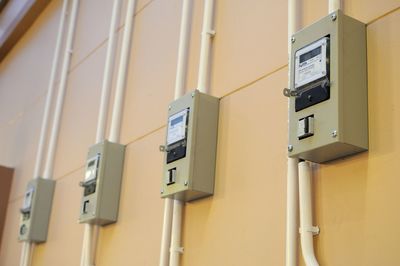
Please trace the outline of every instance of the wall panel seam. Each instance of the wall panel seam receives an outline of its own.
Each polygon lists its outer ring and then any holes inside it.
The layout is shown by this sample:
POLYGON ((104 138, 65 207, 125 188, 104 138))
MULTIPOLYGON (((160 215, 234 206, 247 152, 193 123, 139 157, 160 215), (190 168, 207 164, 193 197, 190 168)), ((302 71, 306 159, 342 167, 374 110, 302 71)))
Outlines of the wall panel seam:
POLYGON ((227 93, 220 97, 220 99, 223 99, 238 92, 251 86, 264 79, 269 77, 283 69, 284 69, 289 65, 287 64, 284 65, 279 67, 274 70, 263 75, 259 77, 254 80, 247 83, 227 93))
MULTIPOLYGON (((97 45, 90 51, 81 59, 73 65, 71 67, 69 71, 69 73, 71 73, 82 64, 104 45, 108 42, 108 37, 106 37, 106 38, 99 42, 99 44, 97 45)), ((139 10, 136 12, 134 16, 135 18, 143 11, 152 3, 156 1, 155 0, 151 0, 146 4, 139 10)), ((119 26, 117 30, 118 34, 119 34, 125 25, 126 24, 123 24, 119 26)))
POLYGON ((374 19, 373 19, 367 23, 366 22, 367 26, 369 26, 374 23, 382 19, 383 18, 384 18, 400 10, 400 6, 396 8, 383 14, 379 16, 374 19))

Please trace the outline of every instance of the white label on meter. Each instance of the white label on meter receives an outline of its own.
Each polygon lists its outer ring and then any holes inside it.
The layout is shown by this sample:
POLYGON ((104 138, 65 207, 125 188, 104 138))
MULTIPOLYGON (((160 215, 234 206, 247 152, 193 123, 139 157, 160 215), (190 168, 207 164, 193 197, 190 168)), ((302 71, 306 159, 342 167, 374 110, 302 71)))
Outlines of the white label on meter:
POLYGON ((299 50, 295 54, 295 88, 297 88, 316 80, 325 76, 327 72, 327 53, 329 37, 325 37, 299 50))
POLYGON ((24 200, 23 204, 22 209, 27 209, 31 208, 33 195, 34 191, 34 188, 30 188, 26 191, 24 200))
POLYGON ((173 115, 169 117, 168 123, 167 140, 167 145, 169 145, 178 141, 182 140, 186 138, 186 123, 189 110, 190 109, 186 109, 173 115))

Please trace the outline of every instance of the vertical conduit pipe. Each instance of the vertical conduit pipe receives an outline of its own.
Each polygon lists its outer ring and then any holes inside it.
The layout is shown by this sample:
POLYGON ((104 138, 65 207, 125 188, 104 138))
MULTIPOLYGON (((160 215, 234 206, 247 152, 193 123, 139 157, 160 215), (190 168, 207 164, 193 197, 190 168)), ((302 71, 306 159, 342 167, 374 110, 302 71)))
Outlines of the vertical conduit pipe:
MULTIPOLYGON (((173 261, 179 260, 179 252, 181 252, 180 245, 180 231, 174 233, 173 239, 171 238, 172 222, 173 217, 175 217, 175 224, 174 228, 181 228, 181 225, 176 223, 181 223, 182 218, 177 216, 182 215, 182 209, 183 203, 167 198, 166 197, 164 205, 163 227, 161 244, 160 259, 159 266, 168 266, 170 259, 170 252, 174 252, 176 257, 173 261), (175 208, 174 206, 179 206, 175 208)), ((183 0, 181 19, 179 43, 178 49, 177 68, 175 86, 174 95, 174 99, 177 99, 183 95, 185 91, 186 79, 187 71, 188 55, 190 40, 192 10, 193 0, 183 0)))
POLYGON ((181 246, 182 214, 183 212, 184 202, 179 200, 173 200, 173 212, 172 221, 171 240, 170 255, 170 259, 169 266, 179 266, 180 259, 180 255, 183 251, 183 248, 181 246))
POLYGON ((28 242, 23 242, 22 245, 21 255, 20 266, 26 266, 31 265, 31 259, 33 252, 34 247, 34 243, 28 242))
POLYGON ((127 10, 124 29, 121 52, 117 79, 115 96, 113 106, 112 117, 110 129, 109 141, 119 143, 123 104, 124 94, 126 85, 128 68, 129 64, 131 47, 132 37, 132 32, 134 21, 134 17, 136 4, 136 0, 129 0, 127 10))
POLYGON ((188 55, 190 41, 191 25, 192 12, 193 0, 183 0, 181 19, 180 32, 178 51, 177 66, 176 78, 175 85, 174 98, 177 99, 182 96, 185 92, 186 80, 187 71, 188 55))
MULTIPOLYGON (((61 71, 61 76, 56 103, 55 110, 47 154, 43 178, 50 179, 51 177, 54 164, 54 157, 58 135, 64 97, 66 88, 68 71, 70 63, 70 59, 72 52, 73 43, 76 23, 79 4, 79 0, 73 0, 71 16, 68 30, 63 65, 61 71)), ((45 136, 43 136, 47 130, 52 95, 47 95, 44 118, 41 130, 41 134, 39 142, 38 152, 37 156, 38 156, 35 166, 34 178, 39 177, 41 162, 43 155, 43 148, 45 140, 45 136)), ((61 49, 62 37, 64 30, 65 17, 67 13, 66 9, 68 4, 66 0, 63 5, 62 14, 57 41, 55 55, 53 62, 48 94, 52 94, 54 90, 50 87, 54 87, 57 70, 59 49, 61 49)), ((31 260, 33 253, 34 243, 24 242, 22 249, 22 256, 20 264, 22 266, 26 266, 31 265, 31 260)))
MULTIPOLYGON (((215 32, 212 26, 213 25, 214 5, 214 0, 205 0, 204 5, 203 21, 202 30, 202 34, 200 52, 200 57, 197 89, 202 92, 207 93, 208 91, 208 85, 210 70, 209 65, 211 48, 212 42, 215 32)), ((182 252, 181 248, 182 215, 184 204, 183 202, 178 200, 174 200, 173 212, 172 225, 172 229, 170 261, 170 266, 179 266, 180 253, 182 252)))
MULTIPOLYGON (((124 95, 126 84, 128 68, 130 58, 130 54, 132 38, 132 33, 134 18, 136 4, 136 0, 129 0, 128 3, 123 35, 122 45, 117 78, 116 89, 113 106, 109 140, 118 144, 120 136, 121 121, 122 117, 124 95)), ((85 266, 91 266, 95 265, 95 256, 97 244, 99 229, 98 225, 85 225, 85 233, 87 236, 86 247, 84 247, 85 254, 84 263, 85 266)))
POLYGON ((173 200, 168 198, 167 197, 164 201, 164 211, 163 220, 162 235, 161 244, 160 259, 159 266, 168 266, 169 262, 169 254, 170 250, 168 249, 170 245, 171 239, 171 231, 173 211, 173 200))
MULTIPOLYGON (((303 257, 307 266, 317 266, 319 265, 315 256, 313 242, 313 235, 319 232, 319 228, 312 225, 313 216, 312 215, 312 181, 311 183, 312 175, 312 169, 309 163, 305 162, 299 162, 299 190, 300 212, 300 227, 301 245, 303 257)), ((328 5, 329 6, 328 13, 333 12, 341 8, 341 0, 329 0, 328 5)))
POLYGON ((114 0, 114 2, 109 33, 108 44, 102 85, 101 96, 97 126, 96 135, 96 143, 103 141, 105 137, 106 126, 110 95, 113 78, 113 73, 115 62, 117 42, 117 34, 119 25, 120 15, 122 0, 114 0))
POLYGON ((73 51, 73 44, 75 32, 78 11, 80 0, 74 0, 72 3, 72 11, 67 35, 66 46, 62 68, 61 73, 61 77, 58 92, 53 120, 46 161, 43 177, 48 179, 52 177, 54 164, 55 154, 57 143, 59 131, 64 100, 65 96, 65 92, 67 87, 68 75, 71 59, 73 51))
POLYGON ((87 253, 86 251, 88 239, 88 232, 91 228, 86 224, 84 226, 83 238, 82 242, 81 257, 80 264, 81 266, 85 266, 86 254, 87 253))
POLYGON ((215 35, 215 31, 213 28, 214 5, 214 0, 205 0, 203 17, 202 34, 200 52, 200 58, 198 74, 198 78, 197 89, 202 92, 207 93, 208 91, 209 74, 210 70, 209 65, 210 67, 210 56, 211 50, 212 40, 215 35))
MULTIPOLYGON (((113 6, 109 34, 103 79, 101 92, 101 96, 97 126, 95 143, 101 142, 105 137, 106 126, 110 94, 113 77, 113 70, 114 70, 117 41, 118 23, 120 19, 120 15, 122 0, 115 0, 113 6)), ((90 241, 89 236, 93 236, 97 237, 98 232, 90 232, 94 230, 98 230, 98 228, 93 228, 91 225, 85 224, 81 260, 81 265, 85 265, 85 260, 86 262, 88 252, 86 252, 86 247, 90 245, 89 241, 97 242, 96 238, 91 240, 90 241)), ((94 254, 90 257, 95 258, 96 247, 93 244, 91 252, 89 253, 94 254)))
POLYGON ((298 206, 298 159, 288 158, 287 181, 287 193, 286 226, 286 266, 297 266, 298 264, 298 206))
POLYGON ((329 0, 328 3, 328 13, 331 13, 337 10, 341 9, 341 0, 329 0))
MULTIPOLYGON (((286 266, 297 266, 298 264, 298 216, 298 159, 294 158, 288 158, 287 167, 287 191, 286 224, 286 258, 285 260, 286 266)), ((290 58, 291 48, 291 37, 299 29, 298 0, 288 0, 288 47, 289 69, 288 76, 290 76, 291 60, 290 58)), ((288 78, 288 88, 290 88, 290 77, 288 78)))
POLYGON ((54 92, 55 88, 55 84, 59 63, 62 54, 61 52, 62 44, 64 33, 65 24, 67 16, 67 11, 69 0, 64 0, 61 12, 60 22, 58 32, 52 65, 48 87, 43 117, 40 134, 38 148, 36 158, 33 178, 38 178, 40 174, 41 166, 43 159, 46 138, 49 125, 50 115, 50 110, 52 102, 54 92))
POLYGON ((313 244, 313 235, 319 232, 318 228, 313 226, 312 222, 313 218, 312 213, 312 193, 311 189, 312 185, 311 181, 312 175, 312 170, 310 164, 307 162, 303 161, 299 163, 299 184, 300 218, 300 228, 301 240, 302 254, 306 265, 309 266, 319 266, 319 265, 315 256, 313 244))
POLYGON ((81 259, 81 264, 83 261, 83 266, 94 266, 95 264, 95 256, 98 237, 98 225, 89 224, 85 224, 84 231, 84 238, 83 255, 83 259, 81 259))

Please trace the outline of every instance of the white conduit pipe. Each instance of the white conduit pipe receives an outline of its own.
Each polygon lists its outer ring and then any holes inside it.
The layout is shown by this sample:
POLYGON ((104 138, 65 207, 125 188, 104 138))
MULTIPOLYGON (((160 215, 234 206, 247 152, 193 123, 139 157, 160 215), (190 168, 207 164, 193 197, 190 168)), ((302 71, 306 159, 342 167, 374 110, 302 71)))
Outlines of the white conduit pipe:
POLYGON ((200 58, 198 74, 198 78, 197 89, 202 92, 207 93, 209 73, 211 46, 213 37, 215 36, 215 31, 213 28, 214 3, 214 0, 205 0, 203 17, 202 34, 200 52, 200 58))
POLYGON ((288 158, 287 183, 287 197, 286 220, 286 266, 298 266, 298 251, 297 253, 298 245, 298 159, 288 158))
POLYGON ((114 70, 117 42, 117 35, 120 17, 120 13, 122 2, 122 0, 114 0, 114 2, 109 33, 108 45, 107 50, 103 79, 99 112, 96 134, 96 143, 101 142, 105 137, 106 126, 109 102, 110 95, 113 77, 113 70, 114 70))
POLYGON ((337 10, 341 9, 341 0, 329 0, 328 5, 329 5, 328 10, 329 13, 331 13, 337 10))
POLYGON ((163 220, 162 235, 161 244, 160 259, 159 266, 168 266, 169 262, 169 254, 170 250, 168 249, 170 245, 171 241, 171 233, 173 205, 173 200, 168 198, 167 197, 164 201, 164 211, 163 220))
POLYGON ((88 232, 91 228, 86 224, 84 226, 83 238, 82 243, 83 243, 81 251, 81 256, 80 265, 83 266, 85 265, 86 255, 88 236, 88 232))
POLYGON ((34 243, 28 242, 23 242, 22 245, 21 258, 20 265, 23 266, 27 266, 31 264, 31 260, 33 252, 34 247, 34 243))
MULTIPOLYGON (((212 41, 213 37, 215 36, 215 32, 212 26, 213 25, 214 5, 214 0, 205 0, 203 17, 202 34, 200 52, 200 57, 197 89, 202 92, 207 93, 208 91, 208 80, 209 76, 210 56, 212 41)), ((171 239, 170 264, 169 266, 179 266, 179 262, 180 256, 183 250, 181 247, 182 215, 184 203, 178 200, 174 200, 171 239)))
POLYGON ((45 106, 41 128, 38 147, 33 177, 38 178, 40 174, 41 166, 43 159, 45 144, 50 116, 50 110, 53 96, 55 88, 55 84, 59 62, 61 57, 61 52, 62 42, 64 34, 65 23, 67 16, 67 11, 69 0, 64 0, 61 12, 60 22, 58 30, 58 34, 56 42, 50 77, 46 99, 45 106))
MULTIPOLYGON (((311 191, 312 185, 311 181, 312 177, 312 170, 310 164, 306 162, 299 162, 299 190, 300 212, 300 231, 301 245, 303 257, 307 266, 319 266, 318 262, 315 256, 313 242, 313 235, 319 233, 319 228, 312 225, 312 193, 311 191)), ((341 8, 341 0, 329 0, 329 7, 328 12, 330 13, 335 11, 341 8)))
POLYGON ((178 51, 177 68, 176 78, 175 85, 174 98, 177 99, 182 96, 185 92, 186 80, 187 70, 188 56, 190 40, 192 11, 193 0, 183 0, 181 19, 180 32, 178 51))
POLYGON ((183 212, 184 202, 179 200, 173 200, 173 214, 172 221, 171 240, 170 255, 170 259, 169 266, 179 266, 180 256, 180 255, 183 251, 183 248, 181 246, 182 214, 183 212))
MULTIPOLYGON (((54 157, 60 122, 67 80, 68 71, 70 63, 76 23, 79 4, 79 0, 73 0, 71 18, 70 20, 66 43, 66 48, 64 56, 60 82, 53 121, 53 125, 51 129, 51 132, 43 178, 50 179, 52 176, 52 172, 54 164, 54 157)), ((34 245, 33 243, 25 242, 22 249, 22 256, 20 264, 22 266, 27 266, 31 264, 31 260, 33 253, 34 245)), ((60 24, 64 24, 63 20, 66 12, 66 4, 64 1, 63 9, 64 13, 60 24)), ((40 161, 37 166, 38 170, 34 170, 40 172, 40 161)), ((43 131, 43 124, 46 123, 46 129, 48 122, 43 120, 42 129, 43 131)), ((44 140, 45 139, 39 141, 43 143, 38 145, 44 145, 44 140)), ((35 173, 35 178, 40 175, 35 173)), ((52 84, 56 81, 51 80, 52 84)), ((60 45, 57 39, 57 45, 60 45)), ((49 89, 48 93, 52 93, 49 89)), ((40 154, 41 158, 44 154, 40 154)), ((64 25, 61 31, 63 32, 64 25)), ((44 120, 49 118, 44 117, 44 120)), ((40 133, 42 133, 48 130, 45 130, 40 133)), ((43 153, 43 150, 38 152, 43 153)), ((53 69, 51 74, 53 76, 53 69)), ((45 109, 47 109, 46 105, 45 109)), ((53 66, 54 66, 54 59, 53 66)), ((47 105, 47 98, 46 103, 47 105)))
MULTIPOLYGON (((174 98, 177 99, 183 95, 185 91, 187 69, 189 45, 191 28, 192 6, 194 1, 190 0, 183 0, 181 19, 180 32, 178 51, 177 68, 175 85, 174 98)), ((174 258, 174 261, 179 260, 179 253, 183 250, 179 247, 180 243, 180 232, 175 232, 173 240, 171 236, 173 211, 180 213, 183 213, 179 210, 180 206, 174 209, 174 205, 184 205, 175 202, 174 200, 167 198, 164 201, 164 210, 163 227, 161 243, 160 259, 159 266, 168 266, 170 259, 170 252, 174 252, 178 258, 174 258), (173 245, 177 242, 177 246, 173 245)), ((182 219, 176 216, 175 223, 179 223, 182 219)), ((182 226, 175 224, 175 228, 179 228, 182 226)))
POLYGON ((55 154, 58 136, 61 119, 63 104, 66 90, 67 86, 68 74, 72 55, 73 51, 73 44, 77 18, 78 11, 80 0, 73 0, 72 5, 72 10, 71 17, 69 23, 69 27, 67 35, 66 46, 61 73, 61 77, 58 92, 53 120, 46 161, 43 177, 48 179, 52 177, 53 171, 55 154))
MULTIPOLYGON (((115 61, 118 25, 120 17, 120 13, 122 2, 122 0, 115 0, 114 2, 110 26, 108 44, 104 71, 100 103, 98 120, 96 134, 96 143, 100 142, 105 139, 105 134, 107 118, 107 114, 109 103, 110 94, 112 82, 113 72, 115 61)), ((98 237, 98 232, 91 233, 92 230, 98 230, 98 228, 94 228, 91 225, 85 224, 81 260, 81 265, 85 265, 85 263, 90 263, 91 258, 95 258, 96 248, 93 244, 92 248, 90 244, 92 240, 95 244, 98 241, 95 239, 90 240, 88 236, 93 236, 98 237), (90 253, 86 252, 86 248, 89 246, 90 253), (86 255, 88 254, 93 254, 90 256, 86 255)))
POLYGON ((311 186, 312 170, 310 164, 303 161, 299 163, 299 188, 300 210, 300 227, 301 241, 302 253, 306 266, 320 266, 315 256, 313 244, 313 235, 319 233, 318 227, 314 227, 312 223, 312 195, 311 186))
POLYGON ((81 265, 84 266, 93 266, 95 265, 96 249, 98 237, 99 229, 99 225, 85 224, 84 231, 84 235, 82 252, 81 265))
POLYGON ((136 0, 129 0, 127 10, 125 21, 124 32, 123 36, 121 52, 119 65, 115 96, 114 100, 110 132, 109 141, 119 143, 120 134, 121 122, 123 107, 123 101, 127 78, 128 66, 130 58, 131 45, 132 39, 132 32, 134 21, 134 17, 136 4, 136 0))
MULTIPOLYGON (((109 141, 117 143, 119 142, 121 122, 123 107, 123 101, 126 84, 129 60, 130 60, 130 54, 132 38, 132 33, 134 18, 136 4, 136 0, 129 0, 126 14, 120 59, 118 70, 118 73, 115 96, 114 100, 111 123, 109 141)), ((95 265, 95 256, 99 231, 99 226, 95 225, 86 224, 84 234, 84 248, 83 246, 84 258, 83 260, 84 266, 91 266, 95 265)))
MULTIPOLYGON (((286 258, 285 260, 286 266, 298 266, 298 193, 298 159, 292 158, 288 158, 287 167, 287 197, 286 204, 287 202, 286 213, 286 258)), ((291 37, 299 28, 298 0, 288 0, 288 45, 289 67, 288 75, 290 75, 291 59, 290 61, 291 45, 291 37)), ((289 82, 288 87, 289 89, 291 87, 289 82)), ((289 76, 288 79, 290 83, 289 76)))
MULTIPOLYGON (((312 177, 312 170, 310 164, 306 162, 299 162, 299 190, 300 212, 300 231, 301 245, 303 257, 307 266, 320 266, 317 260, 314 252, 313 239, 313 235, 319 233, 319 228, 312 225, 312 190, 311 192, 312 185, 311 181, 312 177)), ((341 0, 329 0, 329 13, 333 12, 341 8, 341 0)))
MULTIPOLYGON (((49 121, 50 119, 50 112, 51 104, 55 88, 55 83, 59 62, 61 56, 61 52, 62 42, 64 34, 65 23, 67 15, 67 11, 69 0, 64 0, 60 16, 60 21, 54 54, 47 93, 45 104, 45 106, 38 145, 38 149, 36 154, 36 158, 33 177, 34 179, 39 178, 44 151, 49 121)), ((21 260, 20 265, 30 265, 31 258, 33 251, 34 247, 34 243, 22 242, 21 260)))

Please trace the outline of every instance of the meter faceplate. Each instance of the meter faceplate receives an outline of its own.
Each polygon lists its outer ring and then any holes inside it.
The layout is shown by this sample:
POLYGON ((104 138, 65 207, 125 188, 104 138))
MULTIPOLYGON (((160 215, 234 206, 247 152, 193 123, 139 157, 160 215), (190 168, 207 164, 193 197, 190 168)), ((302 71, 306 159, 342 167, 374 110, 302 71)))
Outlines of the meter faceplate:
POLYGON ((295 109, 298 111, 326 100, 330 99, 329 77, 330 73, 329 56, 330 52, 329 37, 324 37, 296 51, 295 56, 295 82, 294 86, 296 91, 296 102, 295 109))
POLYGON ((187 129, 189 114, 189 107, 175 114, 170 116, 168 120, 167 139, 167 163, 170 163, 174 161, 186 157, 187 137, 187 129))

